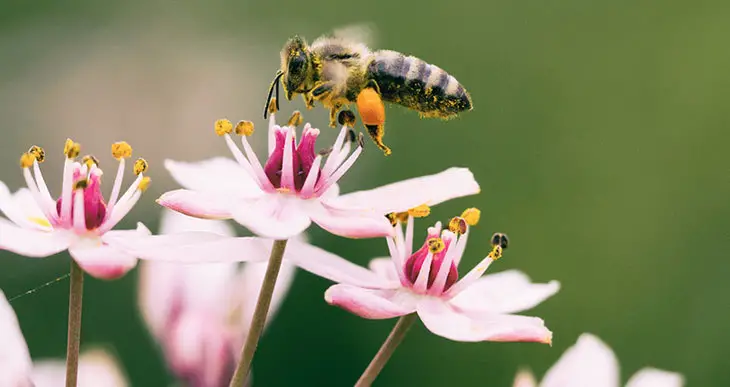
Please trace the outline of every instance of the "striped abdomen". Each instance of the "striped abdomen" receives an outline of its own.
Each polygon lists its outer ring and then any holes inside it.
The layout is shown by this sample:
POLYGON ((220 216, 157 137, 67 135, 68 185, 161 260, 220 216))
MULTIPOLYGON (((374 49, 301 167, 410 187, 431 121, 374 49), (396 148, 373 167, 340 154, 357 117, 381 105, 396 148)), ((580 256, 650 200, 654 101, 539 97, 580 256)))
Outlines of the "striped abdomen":
POLYGON ((412 56, 407 56, 398 52, 387 50, 373 52, 372 59, 368 66, 368 77, 376 81, 379 87, 383 100, 401 105, 418 111, 425 116, 447 118, 452 117, 463 111, 472 109, 472 105, 470 97, 464 87, 452 76, 438 67, 427 63, 422 60, 412 56))

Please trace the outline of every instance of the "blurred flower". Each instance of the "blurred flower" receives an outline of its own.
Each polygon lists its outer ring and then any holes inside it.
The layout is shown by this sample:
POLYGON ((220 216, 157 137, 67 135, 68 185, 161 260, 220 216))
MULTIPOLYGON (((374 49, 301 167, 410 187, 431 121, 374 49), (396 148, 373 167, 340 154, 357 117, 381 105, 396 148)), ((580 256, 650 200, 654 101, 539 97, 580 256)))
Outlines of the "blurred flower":
MULTIPOLYGON (((48 360, 32 363, 27 346, 19 326, 17 318, 13 310, 2 291, 0 291, 0 344, 0 387, 48 387, 63 386, 66 372, 65 362, 61 360, 48 360)), ((128 385, 113 356, 104 351, 99 349, 82 353, 80 360, 78 386, 83 387, 103 386, 108 387, 120 387, 128 385)))
MULTIPOLYGON (((560 359, 547 373, 539 385, 541 387, 618 387, 620 383, 620 377, 618 361, 612 350, 598 338, 590 334, 582 334, 576 344, 569 348, 560 359)), ((681 387, 685 383, 681 374, 650 368, 644 368, 632 376, 627 383, 625 387, 681 387)), ((538 387, 536 380, 529 371, 520 371, 515 380, 514 387, 538 387)))
MULTIPOLYGON (((161 346, 168 364, 174 373, 189 386, 204 387, 227 386, 237 362, 240 349, 246 336, 266 268, 266 263, 247 263, 241 268, 235 263, 199 264, 188 265, 163 262, 144 262, 141 267, 140 288, 139 294, 141 310, 150 330, 161 346)), ((195 219, 166 209, 162 218, 161 233, 165 234, 192 231, 204 231, 229 237, 234 235, 232 228, 223 221, 195 219)), ((269 313, 275 313, 293 281, 294 267, 287 263, 283 263, 269 313)), ((268 257, 268 253, 261 251, 263 261, 268 257)))
POLYGON ((418 251, 412 252, 414 214, 396 214, 395 218, 408 219, 405 236, 400 225, 396 224, 396 236, 387 238, 391 257, 371 260, 370 269, 381 278, 381 282, 367 284, 368 278, 363 278, 353 272, 351 276, 359 278, 359 286, 333 276, 328 277, 341 283, 330 287, 325 294, 326 301, 365 318, 376 319, 391 318, 417 312, 426 327, 435 334, 457 341, 528 341, 551 343, 552 335, 541 319, 512 314, 535 306, 559 290, 559 284, 556 280, 546 284, 533 284, 525 274, 512 270, 490 275, 480 278, 491 263, 502 256, 502 249, 506 247, 506 236, 495 234, 493 249, 485 259, 459 280, 457 269, 465 249, 470 227, 467 221, 473 225, 478 219, 478 210, 472 208, 450 222, 450 230, 441 230, 440 222, 428 229, 428 236, 418 251))
POLYGON ((92 276, 105 279, 119 278, 136 265, 137 259, 110 244, 107 238, 114 236, 119 240, 129 236, 150 234, 142 225, 136 230, 110 231, 131 209, 149 184, 149 177, 144 176, 147 166, 146 160, 138 159, 134 165, 134 172, 138 176, 123 196, 119 197, 125 164, 125 159, 131 156, 132 149, 126 142, 112 144, 112 153, 120 162, 109 203, 105 203, 100 189, 102 172, 93 156, 85 156, 81 163, 74 161, 79 154, 80 145, 68 139, 64 151, 66 158, 64 166, 61 196, 57 200, 53 199, 47 187, 39 166, 45 159, 45 152, 42 148, 35 146, 21 156, 20 164, 28 187, 11 194, 5 184, 0 181, 0 209, 8 219, 0 218, 0 248, 30 257, 46 257, 68 249, 70 254, 83 269, 92 276))
POLYGON ((215 158, 194 163, 166 161, 164 165, 184 188, 165 193, 157 200, 161 205, 191 216, 213 219, 233 219, 260 236, 275 239, 287 239, 306 230, 313 221, 326 230, 337 235, 356 238, 392 235, 393 230, 382 215, 394 211, 402 211, 423 204, 434 205, 452 198, 479 193, 479 187, 470 171, 464 168, 453 168, 434 175, 407 180, 372 190, 358 192, 340 196, 337 183, 354 163, 362 151, 363 143, 361 138, 356 139, 353 131, 354 117, 350 111, 340 113, 342 126, 333 147, 325 152, 315 153, 315 143, 320 131, 306 124, 300 142, 296 143, 296 125, 302 121, 298 111, 283 128, 275 124, 275 114, 271 115, 269 123, 269 158, 262 167, 247 138, 253 131, 253 122, 241 121, 234 127, 229 120, 218 120, 215 125, 216 133, 223 136, 236 161, 225 158, 215 158), (243 154, 231 137, 233 130, 242 137, 243 154), (351 152, 352 142, 356 142, 355 150, 351 152))

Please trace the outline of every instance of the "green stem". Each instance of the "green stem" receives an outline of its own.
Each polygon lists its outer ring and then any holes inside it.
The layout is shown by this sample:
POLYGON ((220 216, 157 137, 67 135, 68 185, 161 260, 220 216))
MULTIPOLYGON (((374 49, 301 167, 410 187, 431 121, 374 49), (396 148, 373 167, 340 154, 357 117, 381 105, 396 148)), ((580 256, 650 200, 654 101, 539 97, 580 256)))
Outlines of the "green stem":
POLYGON ((66 387, 76 387, 77 383, 81 326, 82 304, 84 275, 83 271, 73 259, 71 259, 69 302, 68 331, 67 346, 66 379, 66 387))
POLYGON ((370 386, 382 370, 398 346, 403 340, 406 334, 415 321, 417 316, 414 312, 400 318, 389 335, 354 387, 363 387, 370 386))
POLYGON ((242 387, 246 381, 259 340, 264 328, 278 275, 282 262, 287 242, 287 240, 275 240, 273 245, 267 268, 261 288, 259 296, 252 319, 250 329, 244 345, 241 352, 241 357, 230 383, 230 387, 242 387))

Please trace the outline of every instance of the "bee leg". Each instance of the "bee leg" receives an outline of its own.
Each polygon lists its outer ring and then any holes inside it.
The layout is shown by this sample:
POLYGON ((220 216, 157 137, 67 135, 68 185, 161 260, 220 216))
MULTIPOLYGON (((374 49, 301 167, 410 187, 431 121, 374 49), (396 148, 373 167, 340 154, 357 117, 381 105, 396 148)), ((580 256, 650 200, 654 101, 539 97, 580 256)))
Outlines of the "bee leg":
POLYGON ((335 103, 330 109, 329 116, 329 121, 330 119, 329 126, 332 127, 336 127, 337 125, 337 118, 339 110, 341 109, 343 105, 339 103, 335 103))
POLYGON ((334 88, 334 82, 323 82, 316 84, 314 88, 313 88, 310 93, 313 99, 317 100, 321 100, 326 98, 332 92, 334 88))
POLYGON ((312 109, 314 106, 314 99, 311 93, 305 93, 301 95, 304 101, 305 105, 307 109, 312 109))
POLYGON ((391 154, 390 148, 385 145, 382 140, 384 135, 385 111, 383 102, 379 92, 373 87, 366 87, 357 95, 357 104, 359 113, 364 125, 367 129, 370 136, 377 146, 387 155, 391 154))

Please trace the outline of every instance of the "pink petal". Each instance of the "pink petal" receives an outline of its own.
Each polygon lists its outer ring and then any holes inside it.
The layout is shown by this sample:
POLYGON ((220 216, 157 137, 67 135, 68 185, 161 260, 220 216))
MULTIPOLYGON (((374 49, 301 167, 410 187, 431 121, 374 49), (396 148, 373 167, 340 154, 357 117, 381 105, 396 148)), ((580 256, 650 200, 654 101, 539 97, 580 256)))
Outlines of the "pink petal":
POLYGON ((433 333, 452 340, 468 342, 482 341, 531 342, 551 343, 552 333, 544 325, 543 320, 533 317, 506 314, 486 313, 467 313, 457 311, 445 301, 437 298, 427 297, 420 301, 417 307, 418 313, 425 326, 433 333))
POLYGON ((340 196, 336 201, 338 206, 370 209, 382 214, 405 211, 411 208, 424 204, 432 206, 454 198, 480 193, 480 189, 471 172, 465 168, 451 168, 439 173, 401 181, 370 190, 354 192, 340 196))
POLYGON ((541 383, 541 387, 582 387, 586 386, 597 387, 619 387, 619 369, 618 362, 612 350, 598 338, 590 334, 582 334, 576 344, 569 348, 558 361, 547 373, 541 383))
POLYGON ((117 248, 107 245, 102 245, 90 246, 85 243, 75 243, 69 247, 69 253, 84 271, 95 278, 110 280, 120 278, 130 270, 135 267, 137 263, 137 259, 133 256, 117 248))
POLYGON ((157 203, 172 210, 194 217, 206 219, 227 219, 231 218, 230 208, 232 204, 231 196, 226 196, 220 193, 216 193, 179 189, 164 193, 161 197, 157 199, 157 203))
POLYGON ((171 234, 188 231, 202 231, 209 232, 224 236, 235 237, 235 232, 232 226, 227 221, 204 219, 188 216, 181 213, 164 208, 160 226, 160 234, 171 234))
POLYGON ((356 209, 352 210, 331 207, 324 203, 320 206, 312 206, 311 216, 313 221, 324 229, 333 234, 345 237, 354 238, 367 238, 388 236, 392 236, 394 232, 393 227, 383 214, 371 213, 356 209))
POLYGON ((14 311, 8 302, 3 292, 0 289, 0 344, 0 374, 2 378, 3 385, 27 387, 31 387, 30 378, 32 364, 27 345, 22 334, 16 315, 14 311))
POLYGON ((63 231, 43 231, 21 228, 4 219, 0 218, 0 250, 7 250, 23 256, 36 258, 49 256, 68 249, 70 242, 71 235, 63 231))
POLYGON ((537 381, 536 381, 534 376, 529 370, 523 370, 518 372, 513 384, 513 387, 538 387, 537 381))
POLYGON ((278 239, 288 239, 305 231, 311 223, 306 207, 309 203, 294 196, 280 193, 273 193, 265 195, 258 199, 244 200, 239 201, 232 211, 233 216, 236 221, 257 235, 265 238, 278 239))
POLYGON ((284 258, 303 269, 321 277, 340 283, 369 288, 393 288, 398 286, 398 282, 392 282, 380 277, 375 273, 325 250, 301 241, 294 240, 290 240, 287 246, 284 258))
POLYGON ((405 315, 415 311, 414 305, 403 302, 397 297, 402 292, 394 290, 367 289, 344 284, 338 284, 330 287, 325 294, 325 299, 328 303, 342 308, 361 317, 369 319, 386 319, 405 315))
POLYGON ((523 273, 517 270, 510 270, 484 276, 458 294, 451 300, 451 304, 460 309, 475 311, 483 311, 497 313, 514 313, 533 308, 549 297, 555 294, 560 289, 560 284, 556 281, 552 281, 546 284, 535 284, 523 273))
POLYGON ((627 383, 626 387, 682 387, 684 384, 684 379, 682 375, 678 373, 670 372, 652 368, 644 368, 632 376, 627 383))
POLYGON ((369 269, 374 272, 378 276, 387 280, 395 283, 399 283, 400 281, 395 265, 393 261, 390 257, 381 257, 372 259, 369 264, 369 269))
POLYGON ((175 180, 185 188, 196 191, 214 193, 219 193, 239 197, 250 197, 260 195, 261 191, 257 183, 243 167, 231 158, 217 157, 197 162, 184 162, 169 160, 165 160, 165 166, 175 180))

